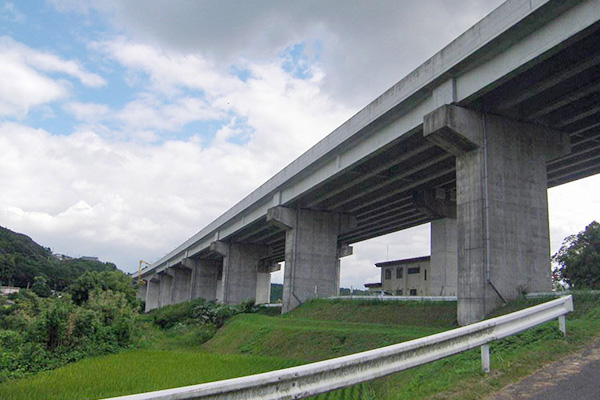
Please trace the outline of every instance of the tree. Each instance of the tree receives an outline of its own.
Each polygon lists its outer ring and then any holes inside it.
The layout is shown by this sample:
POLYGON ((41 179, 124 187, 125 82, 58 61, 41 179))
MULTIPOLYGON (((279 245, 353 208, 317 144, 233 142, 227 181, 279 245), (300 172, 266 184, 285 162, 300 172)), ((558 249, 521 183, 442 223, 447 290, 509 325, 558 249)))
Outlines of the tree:
POLYGON ((96 271, 87 272, 82 275, 69 287, 69 291, 75 304, 80 305, 88 301, 91 293, 95 290, 105 291, 110 290, 114 293, 123 293, 128 302, 133 303, 136 299, 136 290, 130 277, 118 270, 112 271, 104 271, 100 272, 96 271))
POLYGON ((47 283, 47 280, 45 276, 36 276, 34 279, 34 283, 32 287, 33 292, 40 297, 48 297, 52 295, 52 292, 50 288, 47 283))
POLYGON ((559 279, 564 280, 571 288, 578 289, 600 289, 600 223, 593 221, 582 231, 575 235, 568 236, 564 241, 562 246, 558 252, 553 256, 553 260, 560 264, 557 271, 559 279))

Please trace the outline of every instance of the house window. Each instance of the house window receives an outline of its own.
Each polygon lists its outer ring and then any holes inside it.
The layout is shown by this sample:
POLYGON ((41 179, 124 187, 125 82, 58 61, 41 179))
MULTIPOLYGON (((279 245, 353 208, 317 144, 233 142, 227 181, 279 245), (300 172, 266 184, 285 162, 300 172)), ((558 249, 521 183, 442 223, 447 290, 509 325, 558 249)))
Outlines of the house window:
POLYGON ((410 289, 410 296, 416 296, 417 294, 417 289, 410 289))
POLYGON ((420 272, 420 267, 411 267, 413 268, 408 268, 408 269, 407 273, 410 274, 419 274, 420 272))
POLYGON ((425 268, 424 273, 424 279, 426 282, 427 278, 427 271, 425 268))
POLYGON ((390 280, 392 276, 392 270, 388 268, 389 269, 385 269, 385 278, 386 280, 390 280))
POLYGON ((403 267, 397 267, 396 270, 396 279, 402 279, 403 277, 403 267))
POLYGON ((397 296, 401 296, 403 295, 403 291, 402 289, 398 289, 397 291, 396 289, 396 294, 397 296))

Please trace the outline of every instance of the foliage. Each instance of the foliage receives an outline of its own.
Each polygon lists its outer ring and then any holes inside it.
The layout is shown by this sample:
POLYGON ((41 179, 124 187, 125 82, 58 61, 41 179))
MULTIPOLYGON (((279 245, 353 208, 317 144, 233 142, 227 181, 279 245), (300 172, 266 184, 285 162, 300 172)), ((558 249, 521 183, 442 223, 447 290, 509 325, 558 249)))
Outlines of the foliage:
POLYGON ((36 276, 34 279, 34 283, 32 287, 33 292, 40 297, 49 297, 52 293, 51 289, 50 288, 47 283, 47 280, 45 276, 36 276))
POLYGON ((178 324, 211 324, 218 328, 222 326, 227 319, 237 314, 244 313, 255 313, 257 309, 252 301, 244 302, 239 305, 232 305, 220 304, 213 301, 209 301, 202 299, 196 299, 191 301, 182 303, 165 306, 158 309, 153 310, 150 314, 155 324, 164 329, 168 329, 178 324))
POLYGON ((100 272, 94 271, 89 271, 80 276, 69 286, 68 290, 76 304, 80 305, 88 301, 91 292, 95 290, 110 291, 122 293, 130 303, 136 302, 136 290, 132 283, 131 277, 118 270, 112 271, 104 271, 100 272))
POLYGON ((25 235, 0 227, 0 282, 19 287, 30 287, 35 284, 35 277, 44 276, 49 287, 56 290, 63 290, 81 275, 87 271, 116 271, 116 266, 111 263, 105 263, 97 261, 80 259, 73 259, 59 260, 54 257, 50 249, 41 246, 25 235))
POLYGON ((271 283, 270 290, 270 298, 269 303, 274 303, 281 302, 283 297, 283 284, 281 284, 271 283))
POLYGON ((368 290, 363 290, 351 288, 340 288, 339 293, 340 296, 351 296, 349 295, 358 296, 373 295, 371 294, 373 293, 368 290))
POLYGON ((562 246, 558 252, 552 257, 559 265, 557 272, 560 280, 564 280, 571 288, 580 289, 600 289, 600 223, 593 221, 582 231, 575 235, 571 235, 565 239, 562 246))
POLYGON ((0 381, 47 369, 51 369, 89 356, 114 352, 135 342, 138 335, 135 320, 137 309, 127 298, 125 293, 108 290, 95 289, 90 292, 87 301, 80 305, 75 304, 69 296, 41 298, 32 291, 24 290, 13 296, 13 300, 0 299, 0 381))

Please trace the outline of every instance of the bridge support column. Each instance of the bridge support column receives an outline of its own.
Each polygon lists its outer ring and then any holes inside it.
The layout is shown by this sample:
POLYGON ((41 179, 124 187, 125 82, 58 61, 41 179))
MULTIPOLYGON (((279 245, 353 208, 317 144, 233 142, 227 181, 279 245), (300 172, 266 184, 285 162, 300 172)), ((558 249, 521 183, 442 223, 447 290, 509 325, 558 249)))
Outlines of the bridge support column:
POLYGON ((221 293, 221 301, 225 304, 238 304, 245 300, 254 299, 256 302, 260 260, 267 256, 267 246, 241 243, 235 243, 215 242, 211 244, 211 250, 215 251, 223 256, 223 267, 221 293))
POLYGON ((151 310, 159 307, 159 303, 160 281, 159 279, 155 274, 147 279, 147 287, 145 301, 145 313, 151 310))
POLYGON ((206 300, 217 300, 217 284, 219 275, 222 269, 223 264, 223 260, 199 259, 193 259, 187 258, 182 262, 191 269, 191 279, 190 298, 193 299, 202 298, 206 300))
POLYGON ((265 263, 261 263, 258 270, 257 277, 257 282, 255 302, 257 304, 267 304, 270 302, 270 298, 271 274, 272 270, 276 270, 271 264, 265 263))
POLYGON ((158 308, 171 304, 172 300, 172 289, 173 273, 169 269, 163 271, 158 274, 160 280, 158 302, 158 308))
POLYGON ((549 291, 551 287, 546 161, 569 152, 568 136, 543 127, 523 123, 447 104, 424 117, 424 137, 456 155, 457 200, 458 272, 458 322, 463 325, 481 320, 503 301, 513 299, 523 292, 549 291))
POLYGON ((285 265, 282 312, 287 312, 297 307, 310 298, 334 296, 338 294, 339 288, 339 276, 338 235, 355 224, 353 216, 336 213, 289 208, 278 206, 268 210, 267 220, 276 226, 286 230, 285 259, 285 265))
POLYGON ((147 287, 147 283, 144 283, 144 281, 141 282, 137 284, 137 289, 136 298, 146 301, 147 287))
POLYGON ((456 219, 446 218, 431 221, 431 258, 428 277, 429 281, 429 294, 435 296, 453 296, 457 294, 457 276, 458 272, 457 255, 457 223, 456 219))
POLYGON ((174 304, 189 301, 190 299, 191 273, 192 271, 184 265, 171 268, 173 275, 171 293, 171 303, 174 304))

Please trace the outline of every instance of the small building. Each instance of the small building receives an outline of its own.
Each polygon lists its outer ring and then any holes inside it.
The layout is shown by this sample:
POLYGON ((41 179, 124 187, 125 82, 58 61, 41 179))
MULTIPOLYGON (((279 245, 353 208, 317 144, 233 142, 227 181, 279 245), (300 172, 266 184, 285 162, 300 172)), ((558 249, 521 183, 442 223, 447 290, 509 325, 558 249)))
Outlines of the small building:
POLYGON ((5 286, 1 286, 0 288, 2 296, 7 296, 12 293, 18 293, 20 290, 20 288, 16 287, 5 286))
POLYGON ((429 288, 428 272, 431 262, 431 256, 429 256, 398 260, 376 263, 376 267, 381 268, 381 286, 379 290, 392 295, 401 296, 427 296, 431 295, 429 288))
POLYGON ((380 293, 382 290, 382 284, 380 283, 365 283, 364 285, 370 293, 380 293))

